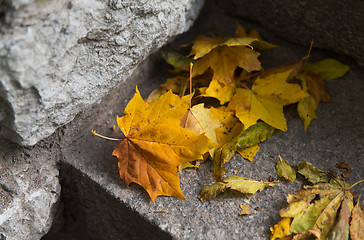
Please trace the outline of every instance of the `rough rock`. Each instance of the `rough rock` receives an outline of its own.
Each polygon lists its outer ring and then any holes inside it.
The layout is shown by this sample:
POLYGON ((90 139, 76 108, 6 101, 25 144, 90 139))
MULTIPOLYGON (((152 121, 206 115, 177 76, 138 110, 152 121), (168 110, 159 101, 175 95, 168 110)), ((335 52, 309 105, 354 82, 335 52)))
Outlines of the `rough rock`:
POLYGON ((138 64, 150 54, 158 49, 174 36, 185 31, 191 26, 203 4, 203 0, 153 0, 133 1, 111 0, 106 1, 90 0, 73 1, 69 0, 51 1, 19 0, 17 1, 1 1, 0 54, 0 137, 4 137, 23 145, 32 145, 53 133, 56 128, 70 122, 78 113, 89 109, 91 105, 99 101, 113 88, 125 80, 134 70, 138 64))
POLYGON ((276 34, 288 40, 308 46, 313 39, 314 41, 314 46, 335 51, 336 52, 349 55, 355 58, 360 65, 364 67, 364 19, 363 15, 364 9, 364 2, 353 0, 342 1, 338 0, 331 1, 325 0, 305 0, 301 1, 277 0, 258 0, 253 2, 246 0, 233 0, 226 3, 220 2, 221 6, 226 9, 228 13, 238 17, 248 19, 259 22, 276 34))
POLYGON ((35 149, 30 149, 20 148, 14 145, 9 145, 1 142, 0 149, 0 239, 19 239, 30 240, 39 239, 50 229, 57 204, 60 194, 60 185, 58 179, 58 170, 55 165, 55 160, 58 155, 56 150, 52 150, 51 145, 40 145, 35 149))

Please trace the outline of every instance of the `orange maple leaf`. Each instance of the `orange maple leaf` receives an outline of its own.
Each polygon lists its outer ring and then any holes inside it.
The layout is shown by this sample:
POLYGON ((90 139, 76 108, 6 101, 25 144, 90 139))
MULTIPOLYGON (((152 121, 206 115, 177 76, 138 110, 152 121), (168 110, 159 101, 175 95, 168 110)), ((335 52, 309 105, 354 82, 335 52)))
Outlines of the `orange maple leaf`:
POLYGON ((117 117, 117 122, 125 137, 112 153, 118 158, 118 163, 120 176, 128 187, 131 182, 139 184, 147 191, 153 202, 155 202, 156 197, 160 195, 171 196, 185 199, 181 189, 177 169, 180 165, 194 160, 203 159, 202 155, 215 146, 205 135, 194 133, 184 128, 180 127, 180 120, 188 108, 189 96, 183 97, 182 99, 170 91, 151 103, 145 103, 137 89, 136 93, 125 109, 123 117, 117 117))

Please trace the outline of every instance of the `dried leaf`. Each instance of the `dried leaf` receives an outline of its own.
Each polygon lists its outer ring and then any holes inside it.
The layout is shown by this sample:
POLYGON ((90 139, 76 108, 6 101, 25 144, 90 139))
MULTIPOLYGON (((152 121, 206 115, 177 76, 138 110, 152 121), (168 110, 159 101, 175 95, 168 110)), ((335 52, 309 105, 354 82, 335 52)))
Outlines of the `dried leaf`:
POLYGON ((250 195, 254 194, 258 191, 260 191, 269 186, 272 186, 278 183, 278 181, 274 182, 270 182, 258 181, 251 179, 238 176, 231 176, 224 179, 223 178, 223 182, 218 182, 209 186, 205 186, 202 190, 199 199, 203 202, 211 199, 215 197, 219 194, 229 189, 235 190, 246 195, 250 195))
POLYGON ((245 204, 240 204, 240 208, 243 210, 238 214, 241 215, 250 215, 251 213, 249 206, 247 203, 243 203, 245 204))
POLYGON ((312 120, 317 118, 315 112, 318 106, 319 102, 323 101, 324 102, 330 102, 331 98, 327 91, 324 83, 322 79, 318 77, 314 74, 309 72, 304 72, 296 77, 301 80, 303 90, 307 92, 309 96, 300 100, 297 107, 297 110, 300 116, 304 123, 305 129, 306 130, 312 120))
POLYGON ((350 67, 346 65, 341 63, 334 59, 325 59, 320 61, 312 63, 307 63, 304 68, 304 71, 308 71, 312 72, 316 74, 321 78, 325 80, 331 80, 339 78, 343 76, 347 73, 350 68, 350 67))
POLYGON ((296 175, 295 171, 293 171, 291 167, 286 160, 284 160, 279 154, 279 158, 276 165, 276 169, 278 177, 283 177, 283 178, 292 182, 296 179, 296 175))
POLYGON ((291 218, 283 218, 280 222, 276 224, 272 227, 271 226, 270 230, 272 234, 270 238, 270 240, 280 239, 288 235, 290 231, 290 228, 291 218))
POLYGON ((343 201, 342 202, 340 212, 338 216, 338 220, 336 224, 333 229, 332 229, 328 238, 331 240, 348 240, 349 238, 349 222, 351 214, 351 212, 353 208, 353 198, 351 194, 349 196, 349 194, 345 196, 343 201))
POLYGON ((251 147, 271 137, 274 132, 275 129, 269 125, 263 122, 259 122, 254 125, 241 132, 241 133, 238 137, 237 143, 237 147, 241 149, 251 147))
POLYGON ((337 211, 339 208, 344 196, 344 192, 340 187, 333 185, 325 183, 319 183, 312 187, 308 187, 305 189, 319 195, 320 199, 310 204, 308 208, 296 215, 293 220, 291 226, 291 232, 296 233, 302 232, 309 229, 314 228, 321 230, 321 237, 325 239, 330 230, 335 222, 335 218, 337 211))
POLYGON ((310 163, 306 161, 304 162, 300 162, 298 165, 298 173, 302 174, 307 180, 314 184, 321 182, 325 182, 327 183, 329 182, 331 178, 328 174, 321 170, 320 170, 314 166, 310 163))
POLYGON ((203 103, 194 106, 190 109, 187 110, 186 114, 182 117, 180 122, 180 126, 187 129, 191 131, 199 134, 203 133, 204 134, 213 142, 217 143, 217 141, 215 131, 216 128, 220 127, 220 121, 213 116, 209 109, 205 108, 203 103))
POLYGON ((213 173, 212 175, 216 181, 222 181, 222 178, 226 171, 226 169, 223 165, 223 164, 228 162, 234 155, 237 149, 236 142, 236 138, 235 141, 230 142, 225 144, 210 151, 210 154, 213 159, 213 173))
POLYGON ((360 240, 364 239, 364 211, 359 198, 358 201, 354 208, 352 212, 352 217, 350 223, 350 236, 352 240, 360 240))
POLYGON ((257 153, 260 149, 260 147, 258 145, 254 145, 254 146, 246 148, 237 148, 236 152, 237 151, 244 159, 250 160, 248 161, 253 161, 253 159, 257 153))
POLYGON ((213 71, 213 78, 226 85, 230 84, 234 82, 234 72, 236 67, 240 67, 249 72, 261 69, 261 65, 258 59, 259 53, 251 49, 246 47, 237 46, 231 47, 225 46, 221 46, 215 48, 210 52, 203 57, 194 63, 193 73, 193 77, 203 74, 210 67, 213 71))
POLYGON ((246 128, 256 123, 257 120, 260 119, 273 127, 282 130, 287 130, 286 121, 283 112, 283 106, 289 104, 296 102, 308 96, 308 94, 302 90, 298 84, 287 83, 286 81, 290 76, 293 70, 293 69, 283 72, 273 72, 263 78, 258 77, 255 81, 251 90, 247 89, 237 89, 235 94, 229 104, 228 108, 236 111, 236 115, 246 128))
POLYGON ((231 84, 225 85, 214 79, 213 78, 209 86, 201 96, 206 97, 213 97, 219 100, 221 105, 225 104, 225 103, 230 101, 235 92, 236 87, 235 84, 231 84))
POLYGON ((304 231, 300 233, 294 234, 292 234, 292 240, 306 240, 315 239, 320 240, 321 238, 321 231, 317 229, 313 228, 314 229, 311 229, 304 231))
MULTIPOLYGON (((358 182, 350 186, 346 183, 337 179, 330 179, 320 170, 305 162, 303 167, 305 176, 312 182, 318 182, 312 186, 306 186, 294 193, 287 196, 288 207, 281 209, 279 213, 282 218, 291 218, 290 233, 284 236, 288 239, 308 239, 309 236, 324 240, 329 239, 349 239, 349 229, 351 234, 356 234, 361 227, 357 228, 349 226, 349 221, 353 205, 353 196, 350 191, 351 188, 364 180, 358 182)), ((354 219, 354 210, 351 218, 354 219)))
POLYGON ((255 38, 243 37, 239 37, 226 39, 218 37, 213 38, 204 36, 198 36, 194 42, 190 56, 194 55, 194 59, 196 60, 204 56, 209 53, 214 49, 220 46, 234 47, 235 46, 244 46, 242 47, 250 46, 252 42, 259 40, 255 38))
POLYGON ((245 29, 239 24, 237 22, 236 27, 235 37, 246 37, 255 38, 259 40, 251 43, 251 45, 256 51, 256 49, 261 50, 269 50, 278 46, 269 43, 265 41, 263 41, 260 35, 256 29, 253 29, 247 34, 245 29))
POLYGON ((211 156, 214 160, 213 175, 216 181, 222 181, 222 178, 226 171, 226 168, 222 165, 227 162, 228 162, 238 149, 238 147, 240 152, 242 149, 251 147, 268 138, 273 134, 274 128, 263 122, 259 122, 254 125, 243 131, 242 131, 240 135, 232 139, 228 142, 210 152, 211 156))
POLYGON ((190 63, 192 62, 192 59, 189 58, 185 56, 185 55, 175 51, 169 50, 165 50, 160 52, 162 56, 168 64, 172 65, 174 67, 173 72, 181 72, 183 71, 188 72, 190 67, 190 63))
POLYGON ((181 118, 187 109, 188 105, 188 96, 182 99, 170 92, 165 94, 156 100, 149 104, 144 102, 138 90, 125 109, 123 117, 118 117, 117 122, 120 128, 126 137, 116 148, 113 153, 119 160, 118 164, 120 176, 128 187, 131 182, 139 184, 147 191, 154 203, 156 196, 163 195, 172 196, 184 199, 180 186, 177 170, 178 166, 185 163, 204 158, 201 156, 215 145, 206 136, 197 134, 190 131, 179 126, 181 118))

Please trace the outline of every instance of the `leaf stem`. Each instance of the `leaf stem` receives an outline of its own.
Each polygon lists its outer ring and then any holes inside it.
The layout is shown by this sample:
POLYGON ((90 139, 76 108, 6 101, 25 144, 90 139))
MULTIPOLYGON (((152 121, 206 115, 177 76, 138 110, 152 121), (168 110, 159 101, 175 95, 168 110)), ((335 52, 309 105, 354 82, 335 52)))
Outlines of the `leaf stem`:
POLYGON ((93 130, 91 131, 93 135, 103 138, 109 140, 116 141, 120 141, 124 139, 125 139, 125 137, 119 138, 120 139, 106 137, 95 132, 97 131, 93 130))
POLYGON ((190 66, 190 109, 192 106, 192 72, 193 64, 191 61, 190 66))
POLYGON ((310 46, 308 53, 303 59, 306 61, 304 63, 301 68, 302 70, 303 68, 306 64, 310 56, 311 51, 314 43, 314 40, 312 40, 310 46))
POLYGON ((348 190, 352 188, 356 185, 360 183, 364 182, 364 178, 363 180, 361 180, 355 183, 348 188, 348 190))

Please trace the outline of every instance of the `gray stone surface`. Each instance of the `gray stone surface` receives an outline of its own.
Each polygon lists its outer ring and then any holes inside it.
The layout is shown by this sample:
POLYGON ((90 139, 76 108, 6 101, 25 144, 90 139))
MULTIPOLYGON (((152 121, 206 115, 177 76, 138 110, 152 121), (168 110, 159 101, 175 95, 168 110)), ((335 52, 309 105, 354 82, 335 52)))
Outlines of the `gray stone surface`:
POLYGON ((60 185, 58 179, 58 170, 55 163, 58 156, 57 150, 51 147, 53 141, 49 140, 47 144, 41 143, 34 149, 26 149, 11 145, 1 142, 0 149, 0 235, 0 239, 16 239, 32 240, 41 238, 51 227, 54 213, 57 208, 57 204, 60 194, 60 185))
MULTIPOLYGON (((81 195, 88 193, 90 198, 96 201, 92 206, 101 206, 105 211, 93 211, 94 207, 82 206, 87 209, 88 213, 75 212, 74 204, 83 205, 73 198, 64 201, 64 211, 83 220, 81 225, 88 229, 94 229, 97 226, 104 229, 104 239, 108 239, 108 233, 113 234, 117 226, 103 223, 110 217, 108 206, 112 209, 126 207, 136 214, 176 239, 269 239, 269 228, 279 220, 278 210, 286 206, 285 196, 302 187, 305 182, 301 175, 293 184, 284 181, 259 193, 248 199, 232 193, 223 194, 212 200, 203 203, 197 198, 203 186, 214 182, 212 176, 212 161, 207 161, 202 164, 199 171, 188 169, 180 172, 181 188, 187 200, 183 201, 179 199, 167 197, 158 197, 154 205, 146 192, 140 187, 134 184, 128 189, 118 176, 117 159, 110 155, 119 142, 109 141, 90 135, 92 129, 106 136, 113 136, 112 124, 116 124, 116 115, 121 116, 128 101, 133 95, 136 83, 145 98, 165 77, 161 72, 162 64, 152 58, 144 70, 138 71, 131 79, 112 91, 101 103, 90 111, 78 117, 63 130, 60 145, 63 157, 62 165, 66 166, 60 174, 74 183, 87 181, 79 178, 89 179, 101 187, 94 193, 85 189, 90 183, 81 186, 79 191, 81 195), (237 216, 240 211, 239 205, 247 202, 252 210, 252 216, 237 216), (101 188, 119 202, 105 202, 105 198, 99 198, 101 188), (166 210, 166 213, 154 213, 160 210, 166 210), (71 168, 78 169, 69 174, 71 168), (95 224, 95 218, 99 224, 95 224)), ((349 58, 331 53, 324 53, 314 48, 312 55, 313 61, 331 56, 353 67, 344 78, 326 83, 333 102, 320 105, 317 111, 318 120, 314 120, 306 132, 294 106, 285 108, 288 121, 288 132, 275 132, 272 138, 261 144, 261 149, 252 163, 244 160, 237 155, 228 163, 226 176, 232 175, 235 169, 237 174, 245 177, 268 180, 269 176, 276 178, 275 166, 279 153, 293 166, 302 161, 310 161, 319 169, 336 171, 335 164, 344 161, 350 164, 354 171, 350 175, 350 184, 364 178, 363 166, 364 152, 363 146, 364 134, 363 83, 364 71, 349 58)), ((177 45, 193 39, 198 34, 217 32, 214 20, 222 32, 233 32, 236 19, 225 14, 220 7, 212 4, 205 7, 199 19, 189 33, 178 38, 172 45, 177 45)), ((306 56, 308 49, 279 39, 260 25, 256 25, 263 37, 281 47, 262 56, 263 65, 279 65, 306 56)), ((64 225, 59 234, 78 234, 71 226, 64 225)), ((364 184, 355 187, 358 194, 364 195, 364 184)), ((240 24, 249 28, 255 26, 250 22, 240 20, 240 24)), ((57 230, 47 239, 57 239, 57 230)), ((120 226, 120 234, 125 228, 120 226)), ((81 236, 73 239, 83 239, 81 236)))
MULTIPOLYGON (((56 219, 50 232, 42 239, 46 240, 67 239, 73 240, 92 239, 142 239, 148 238, 163 239, 269 239, 269 227, 279 220, 278 210, 286 206, 285 196, 300 188, 305 182, 301 176, 292 184, 284 181, 257 194, 249 199, 229 192, 203 204, 197 198, 203 186, 212 183, 212 164, 210 160, 202 164, 199 171, 188 169, 180 172, 181 188, 187 200, 165 197, 158 197, 154 205, 142 188, 134 184, 128 189, 118 176, 117 159, 110 155, 119 142, 105 140, 91 135, 92 128, 107 136, 113 136, 112 124, 116 124, 116 115, 121 116, 126 105, 134 93, 136 83, 144 98, 165 79, 166 74, 162 73, 165 66, 158 55, 154 55, 139 66, 130 79, 111 90, 107 96, 90 110, 77 116, 72 122, 57 130, 55 134, 30 149, 26 148, 19 148, 19 152, 27 152, 41 163, 40 169, 53 169, 46 165, 45 159, 58 159, 62 187, 61 198, 56 219), (245 216, 237 216, 240 211, 239 205, 245 202, 249 203, 253 215, 245 216), (166 210, 166 213, 155 213, 161 210, 166 210)), ((245 177, 268 180, 269 176, 276 177, 275 166, 279 153, 293 166, 302 161, 309 161, 323 170, 331 169, 335 171, 335 164, 344 161, 351 165, 353 172, 349 175, 351 184, 364 178, 363 166, 364 154, 363 144, 364 138, 363 80, 364 72, 354 61, 343 56, 314 49, 312 53, 313 61, 327 57, 333 57, 351 66, 351 70, 344 78, 326 83, 332 96, 332 103, 320 104, 317 113, 318 117, 305 132, 301 121, 294 107, 287 107, 288 131, 275 133, 272 138, 261 144, 261 148, 253 162, 249 162, 236 155, 226 166, 228 170, 226 176, 232 175, 233 171, 237 169, 237 174, 245 177)), ((225 13, 219 5, 209 4, 204 9, 196 24, 189 32, 176 39, 170 46, 175 46, 192 40, 199 34, 230 33, 234 31, 236 18, 225 13)), ((248 28, 256 26, 264 38, 281 47, 263 55, 261 59, 264 65, 274 66, 289 62, 306 55, 308 49, 282 40, 261 26, 239 19, 240 24, 248 28)), ((0 202, 9 207, 15 198, 4 184, 0 189, 0 196, 6 196, 0 202)), ((364 195, 364 184, 355 187, 359 195, 364 195)), ((13 164, 26 157, 20 156, 13 159, 13 164)))
POLYGON ((89 0, 73 1, 69 0, 53 1, 20 0, 18 1, 1 1, 0 50, 0 135, 23 145, 33 145, 40 140, 52 134, 56 128, 70 122, 76 114, 89 109, 91 105, 101 100, 109 91, 127 78, 141 61, 164 44, 174 36, 187 30, 191 25, 197 16, 203 0, 174 0, 132 1, 113 0, 107 1, 89 0))
POLYGON ((286 39, 309 46, 312 39, 315 41, 314 46, 353 56, 361 66, 364 66, 364 1, 348 0, 344 1, 336 0, 304 0, 300 1, 278 0, 258 0, 254 1, 244 0, 233 0, 229 1, 220 2, 222 8, 226 8, 229 14, 259 22, 276 34, 286 39))

